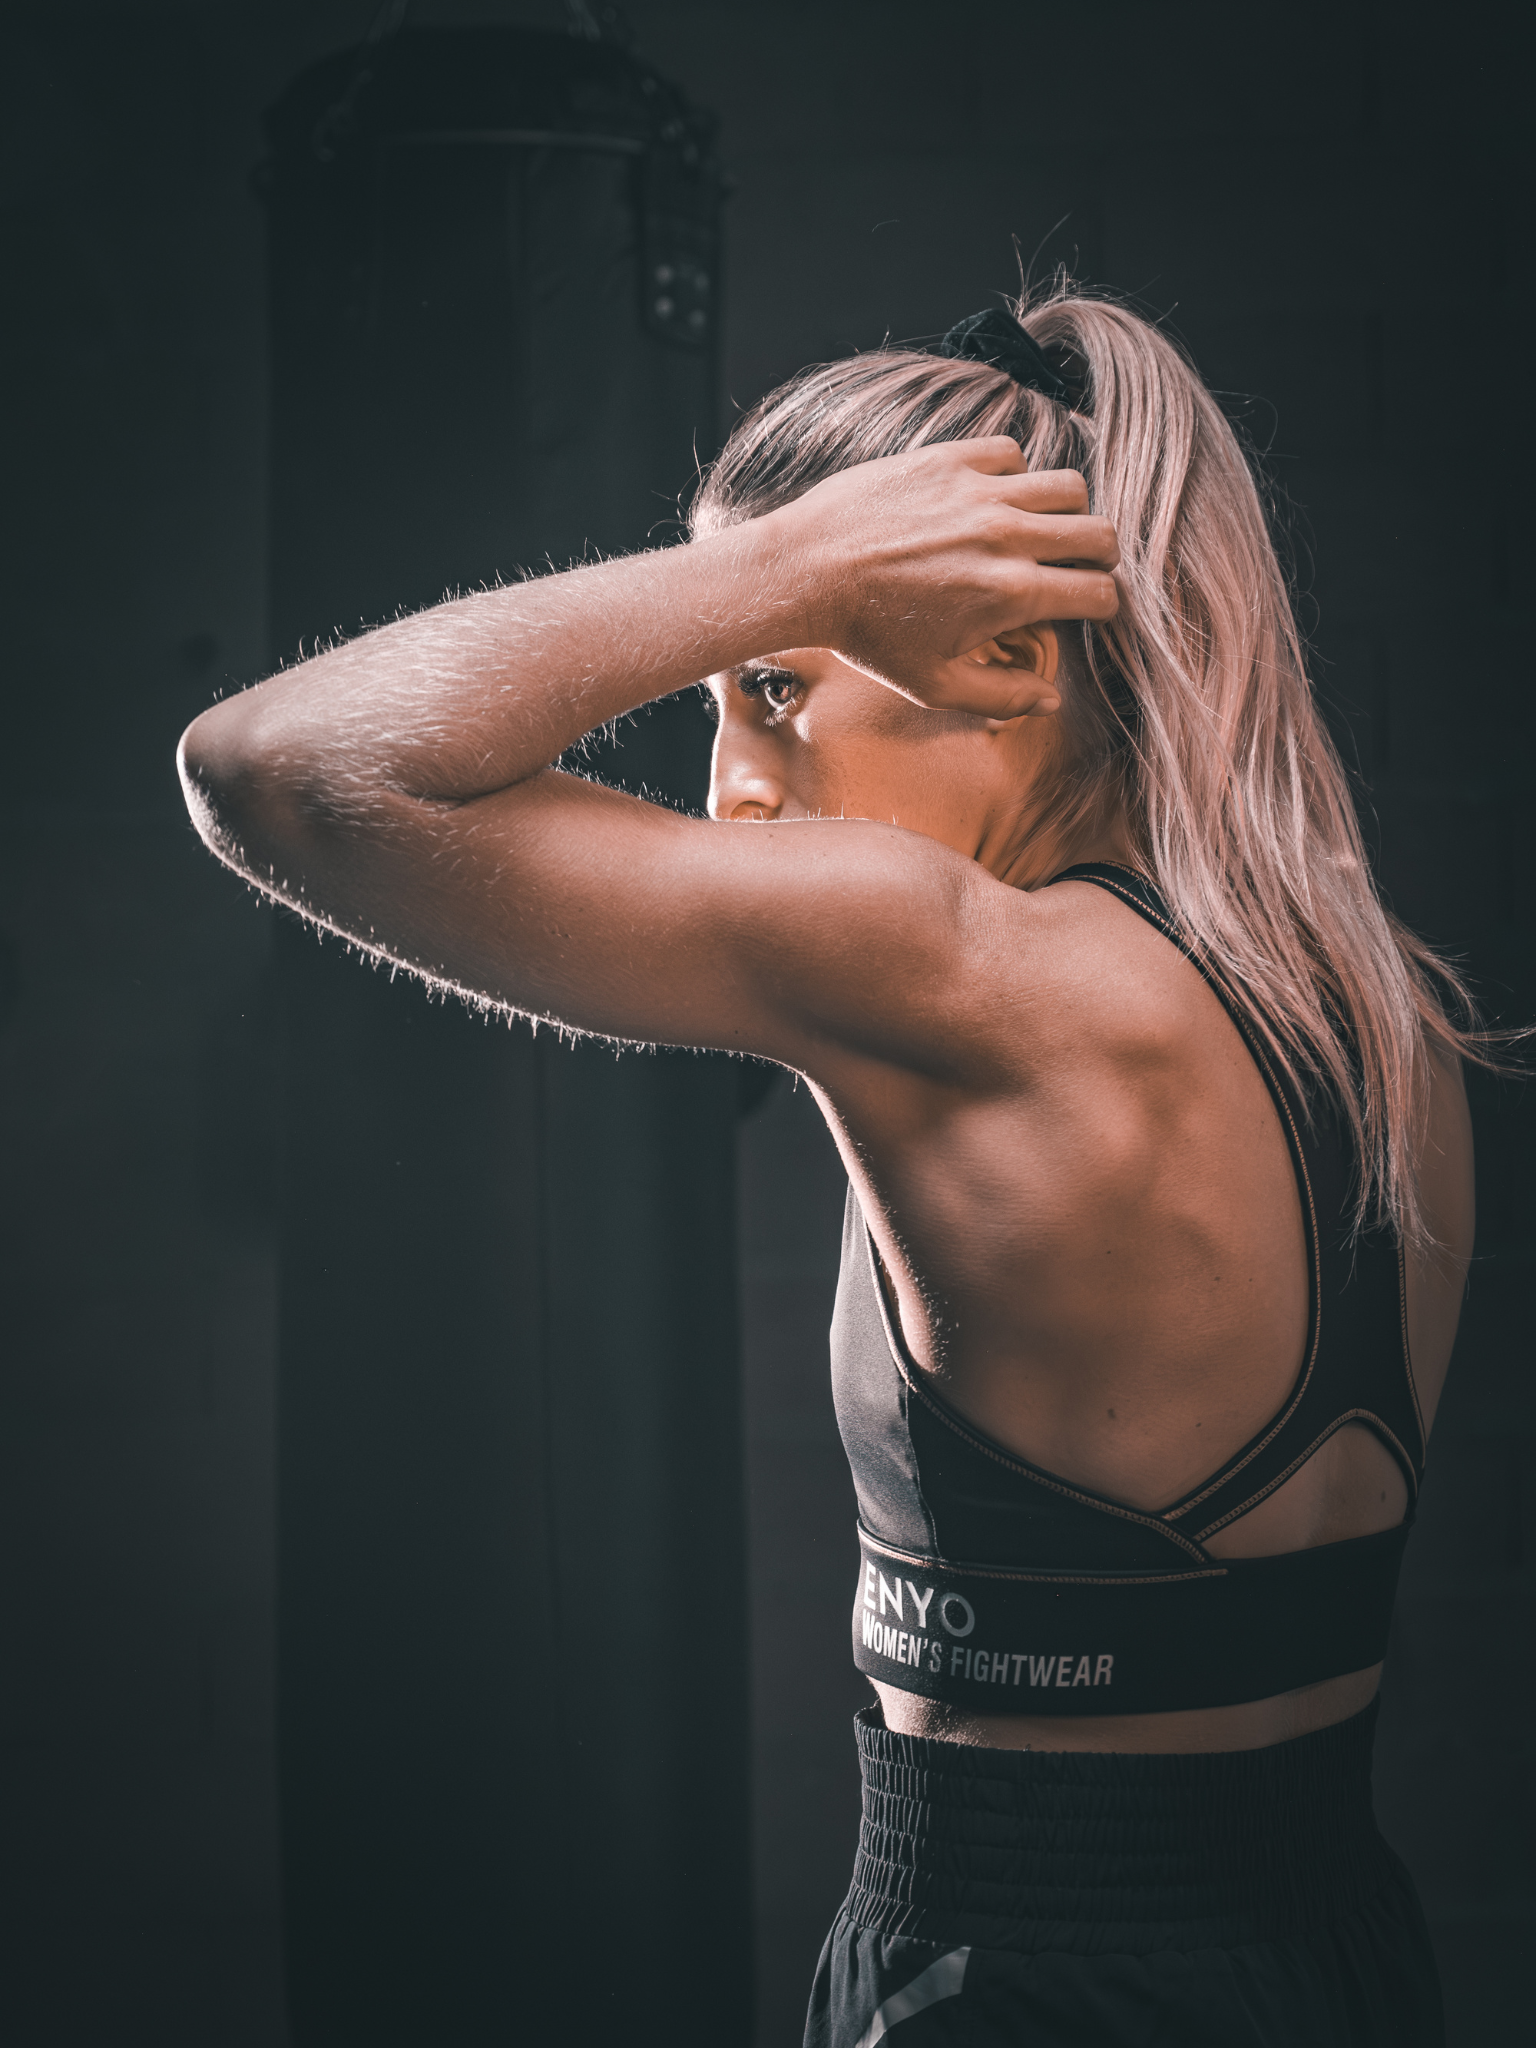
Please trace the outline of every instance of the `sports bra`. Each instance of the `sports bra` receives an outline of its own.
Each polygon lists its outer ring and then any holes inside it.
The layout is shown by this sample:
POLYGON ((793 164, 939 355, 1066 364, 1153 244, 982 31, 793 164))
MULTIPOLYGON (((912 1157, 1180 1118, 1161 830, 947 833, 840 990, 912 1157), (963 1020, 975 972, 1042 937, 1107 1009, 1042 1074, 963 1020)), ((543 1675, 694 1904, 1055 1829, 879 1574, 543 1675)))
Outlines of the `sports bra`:
POLYGON ((1375 1665, 1384 1657, 1399 1571, 1424 1463, 1425 1434, 1408 1352, 1403 1251, 1390 1228, 1352 1236, 1353 1150, 1336 1114, 1319 1098, 1309 1116, 1214 970, 1186 945, 1153 886, 1127 868, 1084 863, 1053 879, 1087 881, 1116 895, 1190 957, 1240 1030, 1279 1112, 1299 1187, 1308 1256, 1310 1308, 1304 1360, 1283 1407, 1247 1444, 1181 1499, 1159 1512, 1138 1511, 1066 1481, 1004 1448, 955 1412, 908 1356, 858 1200, 850 1187, 831 1336, 833 1399, 858 1498, 861 1565, 853 1615, 854 1662, 869 1678, 938 1700, 993 1713, 1105 1715, 1213 1707, 1260 1699, 1375 1665), (1278 1556, 1215 1558, 1206 1541, 1272 1493, 1346 1423, 1365 1424, 1397 1459, 1409 1487, 1408 1517, 1390 1530, 1278 1556))

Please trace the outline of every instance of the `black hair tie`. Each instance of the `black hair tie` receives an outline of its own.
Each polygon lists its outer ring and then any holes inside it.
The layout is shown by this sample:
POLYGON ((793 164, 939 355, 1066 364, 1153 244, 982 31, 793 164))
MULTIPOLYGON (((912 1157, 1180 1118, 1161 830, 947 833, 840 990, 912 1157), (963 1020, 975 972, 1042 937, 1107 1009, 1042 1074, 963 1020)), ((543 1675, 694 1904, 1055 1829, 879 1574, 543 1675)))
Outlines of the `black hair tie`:
POLYGON ((970 315, 951 328, 938 345, 937 354, 948 358, 978 361, 997 368, 1020 384, 1070 407, 1073 395, 1065 379, 1054 369, 1034 339, 1008 314, 996 308, 970 315))

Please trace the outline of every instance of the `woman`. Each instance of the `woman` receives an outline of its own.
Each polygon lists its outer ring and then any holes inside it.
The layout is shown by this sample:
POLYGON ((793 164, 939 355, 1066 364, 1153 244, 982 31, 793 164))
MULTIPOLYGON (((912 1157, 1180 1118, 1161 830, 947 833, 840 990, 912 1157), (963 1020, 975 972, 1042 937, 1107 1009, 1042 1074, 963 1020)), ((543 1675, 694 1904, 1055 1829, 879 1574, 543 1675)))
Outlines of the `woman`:
POLYGON ((272 895, 445 987, 589 1033, 758 1054, 808 1078, 851 1177, 833 1381, 862 1511, 854 1653, 879 1699, 859 1720, 867 1812, 852 1892, 822 1954, 806 2038, 822 2048, 901 2042, 1427 2044, 1441 2039, 1435 1968, 1411 1883, 1373 1826, 1369 1747, 1393 1587, 1471 1253, 1471 1151, 1451 976, 1382 911, 1366 866, 1342 770, 1318 717, 1256 487, 1228 424, 1174 346, 1130 312, 1061 286, 1035 302, 961 323, 936 354, 890 349, 805 373, 744 418, 700 490, 690 545, 456 601, 333 650, 205 713, 182 743, 187 800, 209 846, 272 895), (688 819, 549 767, 582 734, 705 675, 719 719, 708 821, 688 819))

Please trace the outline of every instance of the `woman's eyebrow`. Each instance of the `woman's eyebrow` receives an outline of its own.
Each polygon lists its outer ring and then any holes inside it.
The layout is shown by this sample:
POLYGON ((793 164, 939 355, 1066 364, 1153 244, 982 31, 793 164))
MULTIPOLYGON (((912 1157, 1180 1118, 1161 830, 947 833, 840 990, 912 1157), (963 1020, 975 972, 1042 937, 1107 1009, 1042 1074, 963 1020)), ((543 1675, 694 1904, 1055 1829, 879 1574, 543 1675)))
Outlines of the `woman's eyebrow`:
POLYGON ((765 682, 774 677, 781 676, 799 680, 797 672, 782 663, 754 658, 727 672, 746 694, 755 694, 765 682))

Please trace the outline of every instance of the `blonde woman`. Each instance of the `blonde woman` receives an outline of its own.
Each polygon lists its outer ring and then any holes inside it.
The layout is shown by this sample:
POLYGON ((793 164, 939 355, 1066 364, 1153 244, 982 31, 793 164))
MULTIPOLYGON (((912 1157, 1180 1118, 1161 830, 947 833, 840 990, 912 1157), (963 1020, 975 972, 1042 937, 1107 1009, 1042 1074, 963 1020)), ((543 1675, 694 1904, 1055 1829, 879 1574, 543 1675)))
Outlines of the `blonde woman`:
POLYGON ((858 1722, 866 1813, 852 1889, 822 1955, 807 2030, 814 2048, 927 2043, 1430 2044, 1442 2039, 1435 1969, 1410 1879, 1375 1830, 1368 1783, 1374 1704, 1399 1563, 1458 1316, 1472 1232, 1471 1153, 1453 978, 1381 908, 1337 757, 1317 713, 1256 485, 1228 424, 1181 354, 1134 313, 1060 285, 1032 302, 960 323, 937 352, 888 349, 804 373, 744 418, 700 488, 691 544, 451 602, 319 656, 205 713, 182 743, 187 801, 210 847, 273 896, 445 988, 590 1034, 758 1054, 806 1077, 841 1149, 851 1181, 833 1349, 834 1391, 861 1507, 853 1651, 876 1696, 858 1722), (719 720, 708 820, 685 818, 550 767, 585 732, 705 676, 719 720))

